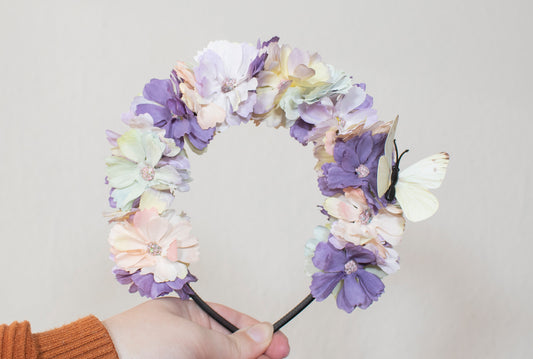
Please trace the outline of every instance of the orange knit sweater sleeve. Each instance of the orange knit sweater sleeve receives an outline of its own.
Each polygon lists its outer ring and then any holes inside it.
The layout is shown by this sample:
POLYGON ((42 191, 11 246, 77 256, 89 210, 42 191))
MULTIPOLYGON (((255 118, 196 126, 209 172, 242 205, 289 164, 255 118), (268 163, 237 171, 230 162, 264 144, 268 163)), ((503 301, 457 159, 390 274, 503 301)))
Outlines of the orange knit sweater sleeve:
POLYGON ((89 316, 55 329, 40 333, 32 334, 29 322, 15 322, 10 325, 0 325, 0 359, 47 359, 51 358, 62 359, 74 358, 85 359, 118 359, 112 340, 104 326, 95 316, 89 316))

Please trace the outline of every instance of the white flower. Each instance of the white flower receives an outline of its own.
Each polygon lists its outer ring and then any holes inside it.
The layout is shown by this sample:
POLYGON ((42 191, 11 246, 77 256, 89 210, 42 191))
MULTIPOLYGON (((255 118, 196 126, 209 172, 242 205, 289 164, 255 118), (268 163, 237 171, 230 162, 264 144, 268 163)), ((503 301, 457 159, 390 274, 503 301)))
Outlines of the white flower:
MULTIPOLYGON (((241 44, 224 41, 216 41, 208 44, 207 48, 198 54, 195 58, 199 65, 193 70, 196 81, 196 89, 201 97, 204 104, 214 104, 223 109, 226 114, 225 122, 229 125, 237 125, 248 120, 251 116, 256 100, 257 79, 250 76, 249 70, 251 63, 258 57, 258 50, 250 44, 241 44)), ((200 117, 199 123, 202 129, 205 125, 200 117)))

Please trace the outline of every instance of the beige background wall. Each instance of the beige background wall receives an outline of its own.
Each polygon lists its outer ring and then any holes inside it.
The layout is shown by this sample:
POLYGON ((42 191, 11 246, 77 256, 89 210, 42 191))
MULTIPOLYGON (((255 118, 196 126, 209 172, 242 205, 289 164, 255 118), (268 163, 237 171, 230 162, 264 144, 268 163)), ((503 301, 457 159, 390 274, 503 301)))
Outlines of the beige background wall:
MULTIPOLYGON (((402 271, 386 279, 386 294, 366 311, 358 310, 349 315, 337 309, 333 300, 314 304, 284 329, 292 344, 292 358, 524 358, 533 356, 531 256, 533 237, 529 228, 532 218, 531 104, 533 92, 531 2, 482 0, 324 1, 5 1, 0 2, 0 283, 0 322, 28 319, 36 331, 49 329, 93 312, 102 319, 143 301, 113 280, 106 239, 109 228, 101 215, 107 209, 104 164, 109 148, 103 134, 105 129, 123 130, 119 118, 150 78, 166 76, 177 59, 191 62, 194 54, 213 39, 253 42, 279 34, 282 42, 322 54, 324 59, 367 83, 382 120, 402 115, 397 138, 403 146, 411 148, 404 165, 444 149, 451 153, 449 172, 442 188, 436 191, 442 205, 436 216, 422 223, 409 225, 401 247, 402 271)), ((206 299, 232 306, 263 320, 274 320, 307 294, 309 281, 303 273, 303 247, 315 226, 323 221, 315 206, 323 200, 316 186, 311 149, 299 146, 284 130, 243 126, 218 135, 205 156, 191 156, 194 179, 191 192, 176 201, 177 208, 188 210, 202 245, 202 260, 191 268, 201 280, 196 287, 206 299)))

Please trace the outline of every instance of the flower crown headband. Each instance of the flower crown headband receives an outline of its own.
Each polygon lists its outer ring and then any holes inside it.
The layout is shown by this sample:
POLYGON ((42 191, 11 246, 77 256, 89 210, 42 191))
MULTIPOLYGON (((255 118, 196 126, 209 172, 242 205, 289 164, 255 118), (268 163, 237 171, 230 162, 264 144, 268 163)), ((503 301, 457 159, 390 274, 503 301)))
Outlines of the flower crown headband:
POLYGON ((353 82, 351 77, 322 61, 320 57, 280 43, 276 37, 255 46, 221 41, 212 42, 196 56, 194 68, 179 61, 168 79, 153 79, 144 87, 143 94, 134 99, 130 111, 121 119, 130 128, 121 135, 107 130, 107 137, 112 146, 112 156, 106 159, 107 171, 106 183, 111 186, 109 202, 114 211, 109 214, 112 225, 109 236, 116 280, 129 286, 129 292, 153 298, 175 292, 183 299, 191 298, 216 320, 232 332, 239 330, 208 306, 189 284, 198 280, 187 268, 199 258, 198 241, 191 233, 190 218, 170 208, 176 193, 189 190, 190 166, 185 147, 197 153, 204 152, 214 135, 230 127, 251 121, 290 129, 290 135, 304 145, 312 144, 317 161, 318 185, 325 198, 321 212, 327 216, 326 223, 315 228, 314 237, 305 244, 306 271, 312 278, 309 295, 273 326, 278 330, 314 300, 321 301, 333 294, 340 309, 351 312, 357 307, 364 309, 377 300, 384 290, 383 277, 399 270, 399 259, 394 247, 401 241, 406 219, 416 222, 427 218, 437 212, 438 200, 428 190, 439 187, 444 178, 450 156, 443 152, 426 158, 399 172, 400 160, 407 151, 399 154, 394 138, 397 120, 385 123, 378 120, 372 97, 367 94, 365 84, 353 82))

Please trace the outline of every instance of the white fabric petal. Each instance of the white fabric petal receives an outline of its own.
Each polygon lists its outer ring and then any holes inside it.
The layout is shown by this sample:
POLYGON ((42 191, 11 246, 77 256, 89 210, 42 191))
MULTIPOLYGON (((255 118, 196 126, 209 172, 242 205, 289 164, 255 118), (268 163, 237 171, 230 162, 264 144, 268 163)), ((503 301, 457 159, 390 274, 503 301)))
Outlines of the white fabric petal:
POLYGON ((131 185, 135 180, 138 174, 137 164, 125 158, 113 156, 106 159, 107 171, 108 180, 111 187, 116 188, 123 188, 131 185))

